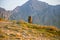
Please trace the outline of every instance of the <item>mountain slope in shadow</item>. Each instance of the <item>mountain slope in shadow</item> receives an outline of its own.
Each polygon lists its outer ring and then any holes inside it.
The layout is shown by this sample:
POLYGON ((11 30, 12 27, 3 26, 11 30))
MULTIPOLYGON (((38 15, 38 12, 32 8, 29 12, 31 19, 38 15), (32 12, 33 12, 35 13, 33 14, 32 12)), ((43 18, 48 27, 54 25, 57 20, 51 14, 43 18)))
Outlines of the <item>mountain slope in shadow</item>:
POLYGON ((13 13, 10 17, 11 20, 18 20, 22 19, 26 21, 28 21, 27 18, 28 20, 28 16, 32 16, 33 20, 33 23, 44 25, 51 25, 59 27, 60 25, 60 17, 59 19, 60 15, 60 5, 53 6, 48 4, 47 3, 36 0, 29 0, 29 1, 24 4, 24 5, 16 7, 12 12, 13 13))

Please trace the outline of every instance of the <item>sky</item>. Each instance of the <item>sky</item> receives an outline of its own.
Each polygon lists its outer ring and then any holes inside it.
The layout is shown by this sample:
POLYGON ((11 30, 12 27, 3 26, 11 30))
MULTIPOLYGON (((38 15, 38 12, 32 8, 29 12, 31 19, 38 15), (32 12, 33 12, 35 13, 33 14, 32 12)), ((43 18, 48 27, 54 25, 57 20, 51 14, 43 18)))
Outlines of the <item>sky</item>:
MULTIPOLYGON (((12 10, 18 6, 21 6, 29 0, 0 0, 0 7, 5 8, 7 10, 12 10)), ((39 0, 45 2, 51 5, 60 5, 60 0, 39 0)))

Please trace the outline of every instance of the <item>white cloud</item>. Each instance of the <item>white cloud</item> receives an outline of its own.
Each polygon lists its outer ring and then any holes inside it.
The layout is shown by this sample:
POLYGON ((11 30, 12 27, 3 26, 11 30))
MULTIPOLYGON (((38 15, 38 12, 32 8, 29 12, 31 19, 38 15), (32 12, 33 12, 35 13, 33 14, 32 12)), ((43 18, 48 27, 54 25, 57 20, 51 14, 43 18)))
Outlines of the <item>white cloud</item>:
POLYGON ((0 7, 5 8, 7 10, 13 10, 16 6, 20 6, 26 2, 28 0, 0 0, 0 7))
POLYGON ((51 5, 58 5, 59 4, 60 6, 60 0, 39 0, 45 2, 46 2, 51 5))

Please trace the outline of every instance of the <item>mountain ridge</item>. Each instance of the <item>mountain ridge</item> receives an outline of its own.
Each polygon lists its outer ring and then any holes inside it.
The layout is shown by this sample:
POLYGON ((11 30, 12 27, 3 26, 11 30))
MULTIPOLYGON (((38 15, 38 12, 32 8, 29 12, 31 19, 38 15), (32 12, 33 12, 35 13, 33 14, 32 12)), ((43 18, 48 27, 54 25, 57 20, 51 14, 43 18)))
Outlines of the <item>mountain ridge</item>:
POLYGON ((15 9, 14 10, 18 9, 17 10, 17 12, 12 11, 14 12, 13 13, 10 18, 11 19, 18 20, 22 19, 26 21, 28 21, 27 18, 28 20, 28 16, 32 16, 33 20, 33 23, 44 25, 50 25, 59 26, 60 24, 60 23, 58 23, 60 20, 59 18, 60 14, 60 10, 59 12, 60 8, 60 5, 54 6, 48 5, 48 4, 44 2, 38 1, 32 0, 34 1, 31 0, 30 2, 30 0, 23 5, 18 8, 15 9), (16 18, 13 18, 14 17, 16 18), (36 19, 37 19, 37 20, 36 21, 36 19), (55 21, 54 22, 54 20, 55 20, 55 21), (55 25, 55 23, 56 23, 56 24, 55 25))
POLYGON ((33 20, 33 23, 36 24, 45 25, 49 25, 56 26, 60 28, 60 18, 59 20, 60 14, 60 10, 59 12, 60 8, 60 5, 53 6, 48 4, 47 3, 35 0, 30 0, 21 6, 16 7, 12 12, 11 10, 11 14, 8 18, 8 19, 13 20, 19 20, 24 19, 22 20, 28 21, 27 18, 28 20, 28 16, 32 16, 33 20), (36 19, 37 19, 37 20, 36 21, 36 19))

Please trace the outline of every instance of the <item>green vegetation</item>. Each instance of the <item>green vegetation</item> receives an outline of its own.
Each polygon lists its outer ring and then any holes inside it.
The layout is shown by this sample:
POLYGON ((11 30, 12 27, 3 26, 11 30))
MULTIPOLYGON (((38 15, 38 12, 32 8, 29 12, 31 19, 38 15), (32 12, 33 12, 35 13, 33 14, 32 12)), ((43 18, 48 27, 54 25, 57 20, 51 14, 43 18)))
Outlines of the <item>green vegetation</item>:
POLYGON ((16 22, 18 21, 12 20, 14 21, 2 21, 0 24, 0 40, 60 40, 60 29, 57 28, 53 26, 46 26, 34 24, 32 24, 22 21, 23 20, 16 22))

